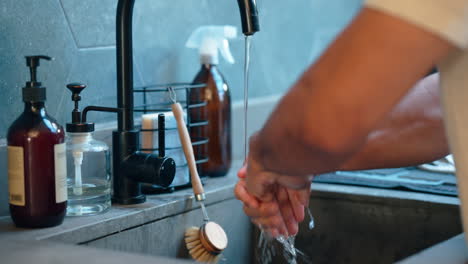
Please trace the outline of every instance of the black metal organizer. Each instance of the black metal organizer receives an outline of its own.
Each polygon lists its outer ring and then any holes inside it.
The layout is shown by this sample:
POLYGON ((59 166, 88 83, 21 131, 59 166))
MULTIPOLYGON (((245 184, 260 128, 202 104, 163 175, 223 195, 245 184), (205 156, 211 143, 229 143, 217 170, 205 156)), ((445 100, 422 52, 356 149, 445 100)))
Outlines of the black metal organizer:
MULTIPOLYGON (((189 132, 191 127, 204 126, 208 125, 208 120, 190 120, 190 109, 192 109, 206 106, 206 101, 191 103, 189 99, 191 89, 197 89, 207 86, 204 84, 176 83, 163 84, 149 85, 140 87, 136 87, 132 90, 135 94, 135 102, 139 103, 134 107, 133 111, 137 118, 144 114, 170 112, 172 102, 169 97, 169 89, 172 88, 176 93, 178 98, 183 98, 186 100, 177 100, 185 111, 187 120, 186 122, 189 132)), ((143 148, 140 141, 140 151, 157 154, 160 156, 165 156, 167 150, 173 150, 180 149, 182 152, 182 146, 174 147, 166 147, 165 142, 166 132, 172 130, 177 130, 177 128, 166 128, 164 124, 164 116, 158 115, 158 129, 143 129, 141 125, 137 127, 139 130, 141 139, 144 132, 158 133, 158 148, 143 148)), ((153 194, 173 192, 174 190, 191 187, 190 176, 186 184, 172 185, 166 188, 157 185, 145 184, 142 185, 142 191, 147 194, 153 194)), ((207 144, 209 140, 208 138, 192 138, 192 146, 207 144)), ((199 164, 207 162, 209 157, 195 157, 196 163, 199 164)), ((183 169, 187 169, 188 166, 186 162, 183 164, 176 164, 176 170, 183 169)))

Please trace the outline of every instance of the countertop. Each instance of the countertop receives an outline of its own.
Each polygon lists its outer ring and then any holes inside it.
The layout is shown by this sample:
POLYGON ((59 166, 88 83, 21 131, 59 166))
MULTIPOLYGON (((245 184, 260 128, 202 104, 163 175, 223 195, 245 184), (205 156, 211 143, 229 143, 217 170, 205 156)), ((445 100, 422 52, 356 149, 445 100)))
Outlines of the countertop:
MULTIPOLYGON (((194 263, 192 261, 154 256, 147 256, 94 248, 80 245, 113 234, 176 215, 185 212, 196 210, 200 207, 194 200, 192 189, 183 189, 172 193, 155 195, 148 195, 145 203, 131 206, 113 205, 109 211, 99 215, 83 217, 66 217, 62 225, 50 228, 32 229, 15 228, 9 216, 0 218, 0 249, 1 263, 24 264, 33 262, 37 264, 43 264, 66 263, 70 264, 83 263, 85 258, 87 263, 111 263, 115 264, 132 263, 194 263)), ((207 199, 205 203, 207 206, 227 200, 233 199, 233 188, 237 180, 236 171, 241 166, 241 162, 234 162, 232 171, 225 177, 213 178, 207 178, 203 180, 207 199)))
MULTIPOLYGON (((44 240, 74 244, 82 244, 113 233, 117 233, 127 229, 142 225, 146 223, 166 218, 184 212, 195 210, 201 207, 194 201, 192 189, 183 189, 172 193, 153 195, 148 195, 145 203, 127 206, 121 205, 112 205, 111 209, 105 213, 93 216, 79 217, 66 217, 63 224, 52 228, 30 229, 26 229, 16 228, 12 222, 9 216, 0 218, 0 239, 44 240)), ((236 172, 242 163, 234 162, 233 168, 228 175, 224 177, 203 179, 206 196, 205 205, 209 205, 233 198, 233 188, 237 180, 236 172)))
MULTIPOLYGON (((28 229, 16 228, 12 222, 9 216, 0 217, 0 239, 47 240, 72 244, 82 244, 110 234, 117 233, 130 228, 176 215, 184 212, 196 210, 201 207, 195 201, 191 189, 183 189, 172 193, 155 195, 148 195, 145 203, 127 206, 121 205, 112 205, 111 209, 105 213, 99 215, 83 217, 66 217, 63 224, 52 228, 28 229)), ((391 198, 391 202, 399 203, 403 202, 432 203, 458 205, 459 200, 455 197, 436 195, 414 192, 347 185, 341 185, 318 183, 312 183, 312 197, 326 196, 328 198, 351 199, 355 201, 379 201, 391 198)), ((204 203, 208 206, 226 200, 233 199, 233 189, 237 179, 236 173, 242 163, 238 161, 233 163, 233 167, 226 177, 208 178, 203 179, 207 199, 204 203)))
MULTIPOLYGON (((19 229, 14 226, 9 216, 0 218, 0 254, 2 258, 1 263, 13 263, 17 264, 30 263, 33 259, 35 264, 50 263, 67 263, 71 264, 83 262, 82 256, 93 256, 92 259, 86 257, 86 262, 93 263, 128 263, 132 261, 139 263, 188 263, 183 260, 144 256, 81 246, 77 246, 97 239, 166 218, 198 209, 199 205, 194 201, 191 189, 184 189, 172 193, 156 195, 149 195, 145 203, 138 205, 127 206, 115 205, 106 213, 94 216, 82 217, 67 217, 62 225, 56 227, 39 229, 19 229)), ((448 204, 454 205, 458 204, 458 198, 395 190, 317 183, 313 183, 312 188, 314 196, 338 197, 342 199, 351 199, 359 201, 361 199, 382 200, 390 197, 397 202, 410 202, 448 204)), ((233 163, 233 168, 226 177, 204 179, 205 192, 207 197, 206 206, 233 199, 233 188, 237 180, 236 173, 242 162, 238 161, 233 163)), ((428 256, 426 259, 435 259, 429 255, 444 249, 451 253, 445 256, 453 256, 453 262, 447 258, 442 262, 423 262, 427 263, 459 263, 460 257, 466 257, 466 252, 463 240, 457 237, 445 244, 432 248, 402 262, 404 264, 416 264, 418 258, 428 256)))
POLYGON ((146 264, 174 264, 193 263, 193 261, 188 261, 179 259, 133 254, 108 250, 92 248, 83 246, 69 245, 45 241, 35 241, 13 240, 4 241, 0 240, 1 246, 0 248, 1 264, 24 264, 28 263, 43 264, 79 264, 83 263, 92 264, 127 264, 131 263, 146 264))

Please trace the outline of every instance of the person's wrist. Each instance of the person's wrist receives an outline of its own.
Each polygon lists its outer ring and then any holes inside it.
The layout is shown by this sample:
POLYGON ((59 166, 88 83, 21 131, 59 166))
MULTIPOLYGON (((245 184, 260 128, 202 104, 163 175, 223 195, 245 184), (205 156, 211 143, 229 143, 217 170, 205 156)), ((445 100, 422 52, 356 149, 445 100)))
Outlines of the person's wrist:
POLYGON ((263 144, 262 137, 262 130, 261 130, 257 132, 256 132, 250 137, 249 142, 249 156, 258 164, 262 167, 266 169, 265 158, 264 152, 265 154, 265 148, 263 144))

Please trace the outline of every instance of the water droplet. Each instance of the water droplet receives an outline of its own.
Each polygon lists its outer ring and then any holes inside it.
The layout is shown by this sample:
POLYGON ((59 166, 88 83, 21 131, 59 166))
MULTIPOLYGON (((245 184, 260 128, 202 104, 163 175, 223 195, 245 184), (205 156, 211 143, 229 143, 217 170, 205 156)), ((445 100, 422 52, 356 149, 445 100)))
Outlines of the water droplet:
POLYGON ((309 218, 309 230, 312 230, 315 226, 315 222, 311 212, 310 208, 307 208, 307 210, 309 218))

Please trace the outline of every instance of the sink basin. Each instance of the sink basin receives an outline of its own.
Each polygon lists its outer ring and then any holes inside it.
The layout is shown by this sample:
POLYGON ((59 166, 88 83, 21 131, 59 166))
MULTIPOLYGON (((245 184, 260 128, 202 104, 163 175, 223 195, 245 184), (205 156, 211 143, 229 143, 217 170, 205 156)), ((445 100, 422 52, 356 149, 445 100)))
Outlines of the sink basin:
MULTIPOLYGON (((361 187, 316 184, 313 196, 310 201, 310 207, 315 219, 315 229, 309 230, 307 224, 308 218, 301 226, 295 242, 297 248, 309 257, 314 264, 328 263, 363 263, 376 264, 393 263, 440 242, 450 238, 462 232, 457 198, 402 191, 387 190, 361 187)), ((275 258, 273 263, 285 263, 281 255, 275 258)), ((257 250, 256 255, 260 255, 257 250)))

